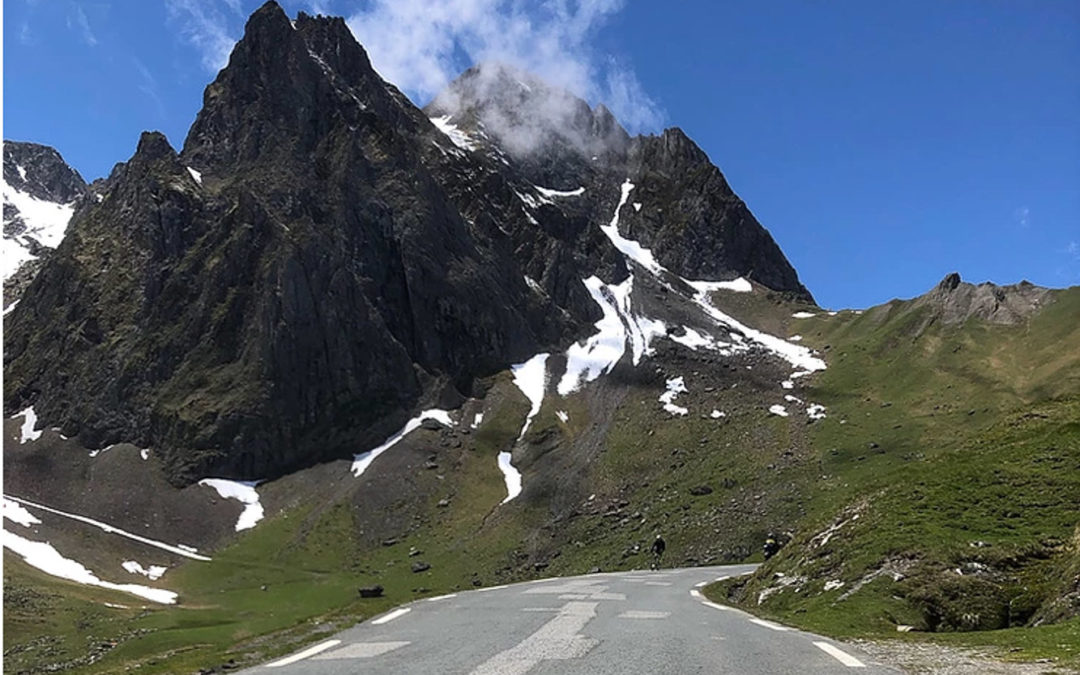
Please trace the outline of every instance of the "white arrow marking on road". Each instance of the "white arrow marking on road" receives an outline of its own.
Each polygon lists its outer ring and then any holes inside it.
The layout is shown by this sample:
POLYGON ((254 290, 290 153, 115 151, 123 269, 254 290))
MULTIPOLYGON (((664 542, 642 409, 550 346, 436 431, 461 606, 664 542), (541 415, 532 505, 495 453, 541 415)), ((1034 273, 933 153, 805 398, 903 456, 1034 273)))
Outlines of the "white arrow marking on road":
POLYGON ((374 625, 381 625, 393 620, 411 611, 411 608, 401 608, 370 622, 374 625))
POLYGON ((597 602, 569 602, 560 609, 558 615, 542 626, 534 633, 517 645, 494 656, 472 671, 471 675, 524 675, 543 660, 561 660, 582 658, 600 641, 578 634, 596 614, 597 602))
POLYGON ((866 667, 864 663, 836 647, 828 643, 820 641, 816 641, 812 643, 823 651, 835 658, 847 667, 858 668, 862 668, 866 667))
POLYGON ((333 639, 318 644, 298 653, 275 662, 270 663, 265 667, 272 668, 286 666, 331 648, 341 643, 341 640, 333 639))
POLYGON ((405 640, 400 642, 386 642, 356 643, 350 644, 330 652, 316 656, 313 660, 328 660, 370 658, 384 654, 411 644, 405 640))
POLYGON ((750 622, 770 629, 776 631, 786 631, 790 630, 789 628, 772 622, 754 618, 756 619, 750 619, 750 622))

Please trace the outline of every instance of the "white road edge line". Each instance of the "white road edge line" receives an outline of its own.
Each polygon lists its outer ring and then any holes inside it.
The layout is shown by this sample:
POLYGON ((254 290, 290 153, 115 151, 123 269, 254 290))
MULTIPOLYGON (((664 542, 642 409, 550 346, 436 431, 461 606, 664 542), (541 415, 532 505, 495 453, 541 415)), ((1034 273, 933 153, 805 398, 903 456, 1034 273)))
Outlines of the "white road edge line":
POLYGON ((370 622, 372 625, 379 625, 384 624, 406 614, 411 611, 411 608, 400 608, 370 622))
POLYGON ((450 594, 442 595, 429 598, 426 599, 427 602, 433 602, 453 598, 458 596, 455 592, 450 594))
POLYGON ((821 641, 813 641, 814 645, 839 661, 845 666, 855 668, 862 668, 866 667, 864 663, 840 649, 828 643, 821 641))
POLYGON ((702 604, 709 607, 719 610, 726 611, 735 611, 730 608, 726 606, 716 603, 709 601, 703 601, 702 604))
POLYGON ((500 585, 478 589, 474 592, 485 592, 504 589, 508 587, 508 585, 500 585))
POLYGON ((755 618, 750 620, 750 622, 776 631, 787 631, 791 630, 788 627, 764 620, 755 618))
POLYGON ((689 592, 692 597, 697 598, 703 598, 702 594, 698 590, 694 589, 689 592))
POLYGON ((710 582, 706 581, 702 581, 697 584, 695 584, 694 588, 700 588, 706 586, 710 582))
POLYGON ((331 639, 313 646, 305 650, 293 655, 265 665, 270 668, 286 666, 319 653, 340 644, 341 640, 335 639, 331 639))

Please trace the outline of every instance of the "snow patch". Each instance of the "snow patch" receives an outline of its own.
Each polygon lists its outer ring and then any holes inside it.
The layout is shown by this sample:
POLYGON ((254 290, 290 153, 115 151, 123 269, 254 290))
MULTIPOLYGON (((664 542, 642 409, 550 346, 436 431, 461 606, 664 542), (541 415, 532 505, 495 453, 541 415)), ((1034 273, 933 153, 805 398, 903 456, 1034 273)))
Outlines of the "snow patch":
POLYGON ((181 545, 175 546, 130 533, 110 525, 82 516, 65 512, 20 498, 12 496, 5 496, 6 499, 10 499, 20 504, 68 518, 94 526, 109 534, 116 534, 150 546, 158 548, 189 558, 204 561, 211 561, 209 557, 193 554, 197 550, 181 545))
POLYGON ((709 416, 714 419, 718 419, 726 417, 726 413, 722 411, 714 409, 709 416))
POLYGON ((29 441, 35 441, 40 438, 42 434, 42 430, 35 430, 37 423, 37 417, 32 406, 12 416, 11 420, 23 416, 23 423, 20 429, 20 444, 24 444, 29 441))
POLYGON ((785 389, 789 389, 789 390, 794 388, 794 382, 791 380, 786 380, 781 382, 781 386, 785 389))
POLYGON ((530 401, 531 407, 517 440, 520 440, 526 433, 534 416, 538 413, 541 407, 547 382, 546 365, 549 353, 541 353, 522 363, 510 366, 513 376, 513 382, 530 401))
POLYGON ((824 591, 828 592, 843 587, 845 584, 845 582, 838 580, 829 580, 824 585, 824 591))
POLYGON ((475 414, 474 419, 471 425, 471 429, 477 429, 483 421, 484 413, 480 412, 475 414))
POLYGON ((9 306, 2 311, 2 315, 5 316, 12 312, 19 303, 19 299, 13 301, 9 306))
POLYGON ((150 448, 140 449, 140 455, 143 460, 148 460, 150 452, 150 448))
POLYGON ((561 411, 556 411, 556 415, 563 423, 567 423, 569 419, 568 412, 559 410, 561 411))
POLYGON ((438 409, 430 409, 422 412, 407 422, 404 427, 385 441, 379 446, 371 450, 356 454, 350 470, 358 478, 380 454, 388 450, 410 433, 419 427, 425 419, 433 419, 447 426, 455 426, 447 411, 438 409))
POLYGON ((594 276, 582 281, 592 297, 604 314, 594 325, 598 332, 580 343, 572 344, 567 351, 567 368, 557 387, 560 396, 567 396, 585 383, 593 381, 602 374, 609 373, 624 355, 628 341, 632 350, 632 363, 637 366, 643 356, 653 352, 649 345, 654 338, 667 334, 666 326, 661 322, 635 316, 630 309, 633 280, 632 275, 620 284, 614 285, 606 284, 594 276))
POLYGON ((658 275, 665 270, 656 260, 651 251, 643 247, 636 241, 624 238, 619 232, 618 228, 620 211, 626 203, 630 193, 635 188, 634 184, 628 179, 621 185, 621 195, 613 217, 608 226, 601 225, 600 228, 618 250, 628 258, 634 261, 654 274, 658 275))
POLYGON ((791 342, 798 342, 802 341, 803 337, 800 335, 793 335, 787 339, 791 342))
POLYGON ((21 180, 25 182, 26 180, 26 171, 24 167, 20 165, 16 165, 16 169, 19 175, 21 180))
POLYGON ((545 197, 550 198, 572 197, 581 196, 585 191, 585 187, 580 187, 574 190, 568 191, 563 191, 545 188, 538 186, 534 186, 539 193, 545 197))
POLYGON ((202 185, 202 177, 200 172, 190 167, 185 167, 191 176, 197 184, 202 185))
POLYGON ((456 126, 450 122, 452 116, 446 115, 439 117, 431 118, 432 123, 458 147, 467 151, 473 151, 476 147, 471 137, 456 126))
POLYGON ((50 575, 84 584, 130 593, 161 604, 176 604, 177 594, 171 591, 134 584, 119 584, 101 580, 90 570, 77 561, 64 557, 49 543, 32 541, 5 530, 2 545, 23 558, 26 563, 50 575))
POLYGON ((792 315, 793 318, 802 319, 813 318, 816 314, 804 311, 800 311, 793 314, 792 315))
POLYGON ((156 566, 152 565, 147 568, 143 568, 141 564, 133 560, 122 562, 122 567, 131 574, 140 574, 147 577, 152 581, 159 579, 168 569, 164 566, 156 566))
POLYGON ((2 249, 0 257, 0 277, 6 280, 25 262, 37 258, 29 250, 31 238, 47 248, 56 248, 62 240, 74 210, 74 204, 61 204, 39 199, 0 181, 4 202, 12 205, 17 209, 26 229, 22 234, 2 237, 2 249))
POLYGON ((753 288, 749 281, 742 277, 729 281, 700 281, 682 280, 693 288, 700 294, 713 292, 719 290, 724 290, 743 293, 752 292, 753 288))
POLYGON ((238 519, 235 526, 235 531, 240 531, 252 528, 264 517, 264 510, 256 490, 257 481, 236 481, 213 478, 208 478, 199 481, 199 485, 214 488, 222 498, 236 500, 242 502, 245 506, 238 519))
POLYGON ((516 498, 522 492, 522 478, 520 472, 512 465, 511 461, 512 457, 510 452, 499 452, 497 459, 498 467, 503 475, 507 491, 507 495, 500 504, 504 504, 516 498))
POLYGON ((674 378, 666 380, 666 391, 658 399, 663 405, 663 409, 673 415, 685 416, 689 412, 687 408, 675 405, 674 401, 680 393, 685 393, 688 391, 686 387, 682 375, 674 378))
POLYGON ((775 415, 783 417, 788 417, 788 413, 783 405, 773 405, 769 408, 769 412, 775 415))
POLYGON ((635 210, 635 212, 640 212, 640 211, 642 207, 642 203, 638 202, 634 202, 636 203, 633 203, 633 207, 635 210))
POLYGON ((2 517, 27 527, 41 523, 41 521, 30 513, 21 505, 16 502, 4 497, 2 504, 2 517))
POLYGON ((806 409, 806 413, 811 420, 815 420, 826 419, 825 406, 815 403, 811 403, 806 409))

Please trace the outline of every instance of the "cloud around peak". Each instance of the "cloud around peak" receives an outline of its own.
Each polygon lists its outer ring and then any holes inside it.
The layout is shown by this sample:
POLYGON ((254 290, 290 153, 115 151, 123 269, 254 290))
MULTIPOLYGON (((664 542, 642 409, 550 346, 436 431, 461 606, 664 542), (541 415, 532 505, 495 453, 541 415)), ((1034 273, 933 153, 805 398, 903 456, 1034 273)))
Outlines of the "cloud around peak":
POLYGON ((623 0, 550 0, 537 6, 512 0, 377 0, 346 19, 354 35, 364 46, 381 76, 403 89, 417 104, 425 104, 468 66, 484 62, 502 62, 521 68, 591 101, 605 103, 630 131, 654 130, 662 124, 664 115, 656 102, 647 95, 633 71, 611 55, 604 54, 593 45, 597 33, 607 20, 623 8, 623 0))

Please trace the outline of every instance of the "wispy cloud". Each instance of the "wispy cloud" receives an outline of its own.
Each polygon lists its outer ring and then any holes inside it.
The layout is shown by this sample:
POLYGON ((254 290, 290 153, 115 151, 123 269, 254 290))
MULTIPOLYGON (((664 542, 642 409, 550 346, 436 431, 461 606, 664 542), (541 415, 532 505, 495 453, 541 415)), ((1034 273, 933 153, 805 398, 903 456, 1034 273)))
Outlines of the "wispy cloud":
POLYGON ((623 0, 550 0, 544 3, 525 3, 515 0, 375 0, 367 8, 352 15, 347 21, 359 41, 365 46, 381 75, 424 104, 467 66, 484 61, 498 61, 522 68, 588 99, 607 104, 625 126, 634 131, 658 127, 664 117, 658 105, 645 92, 633 70, 595 47, 598 30, 623 7, 623 0))
MULTIPOLYGON (((215 0, 165 0, 168 19, 178 26, 182 37, 200 52, 202 65, 206 70, 215 73, 226 65, 232 49, 237 39, 230 34, 228 27, 228 19, 221 10, 222 4, 215 0)), ((238 0, 226 0, 226 5, 238 12, 240 8, 238 0)))
POLYGON ((1014 210, 1013 216, 1016 223, 1020 225, 1020 227, 1025 228, 1029 227, 1030 223, 1030 209, 1025 205, 1014 210))
POLYGON ((93 47, 98 44, 98 40, 90 26, 88 19, 81 5, 76 3, 70 3, 67 15, 67 25, 69 29, 77 30, 85 43, 89 46, 93 47))
POLYGON ((157 79, 141 60, 136 57, 132 57, 132 61, 135 68, 139 75, 138 89, 154 104, 160 119, 164 120, 167 116, 165 107, 160 95, 158 85, 157 79))
POLYGON ((1080 262, 1080 242, 1074 241, 1070 241, 1067 245, 1065 249, 1066 253, 1071 256, 1074 261, 1080 262))

